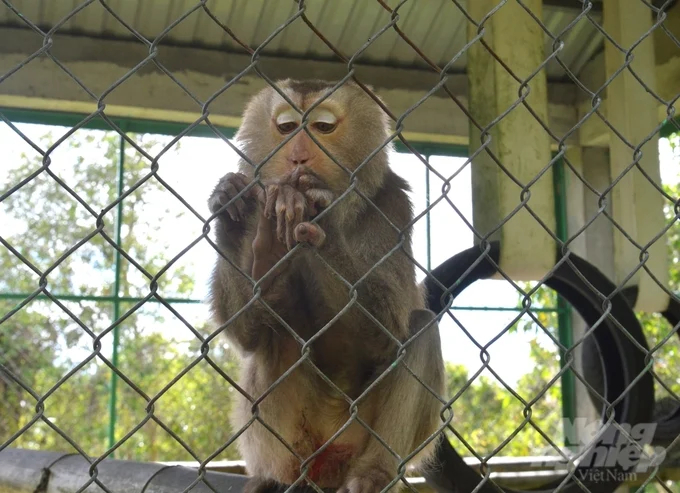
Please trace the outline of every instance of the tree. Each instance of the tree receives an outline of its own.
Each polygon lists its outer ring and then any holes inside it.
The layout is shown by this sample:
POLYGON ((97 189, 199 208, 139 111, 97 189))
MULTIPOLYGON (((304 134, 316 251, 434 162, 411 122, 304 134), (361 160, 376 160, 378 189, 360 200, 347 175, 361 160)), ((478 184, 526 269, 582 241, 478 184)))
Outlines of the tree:
MULTIPOLYGON (((68 299, 60 302, 77 317, 76 321, 49 299, 34 299, 0 324, 0 364, 42 396, 79 363, 92 354, 93 341, 80 323, 98 335, 110 327, 115 318, 109 298, 114 294, 115 249, 98 233, 61 262, 54 264, 70 248, 96 230, 96 218, 44 171, 1 203, 2 238, 42 272, 48 271, 47 287, 53 294, 86 296, 83 300, 68 299)), ((194 457, 171 435, 176 435, 200 458, 206 458, 233 437, 227 418, 236 391, 204 360, 185 373, 201 354, 200 341, 192 336, 186 341, 152 329, 169 323, 171 317, 161 305, 149 303, 128 314, 135 302, 121 303, 119 370, 155 403, 150 410, 146 398, 119 379, 116 437, 121 438, 145 422, 115 453, 118 458, 137 460, 190 460, 194 457), (171 433, 148 417, 152 413, 171 433)), ((463 365, 446 364, 448 398, 460 394, 452 404, 454 429, 478 454, 489 455, 511 436, 512 440, 496 452, 501 456, 526 456, 545 453, 548 443, 530 423, 525 423, 525 407, 512 393, 531 403, 531 422, 561 447, 563 438, 560 382, 545 388, 560 369, 557 349, 535 322, 518 322, 511 330, 533 334, 530 353, 534 369, 516 382, 511 391, 489 376, 481 375, 468 385, 471 376, 463 365)), ((64 381, 45 401, 45 416, 93 457, 107 451, 108 410, 111 370, 97 357, 64 381)), ((51 154, 50 171, 59 177, 98 214, 118 197, 117 172, 120 138, 115 132, 79 130, 51 154)), ((168 205, 163 185, 153 176, 124 199, 121 248, 153 276, 166 265, 174 253, 159 239, 160 223, 149 209, 161 205, 165 223, 179 219, 184 212, 168 205)), ((35 417, 35 400, 0 368, 0 444, 35 417)), ((6 248, 0 246, 0 293, 21 293, 12 299, 0 297, 0 318, 40 287, 40 277, 6 248)), ((13 442, 12 446, 50 450, 72 451, 71 446, 40 420, 13 442)), ((655 353, 655 373, 677 392, 678 347, 676 335, 655 353)), ((122 259, 119 295, 130 299, 148 293, 148 280, 132 263, 122 259)), ((147 177, 152 165, 133 148, 126 145, 124 185, 126 190, 147 177)), ((159 291, 187 298, 193 289, 193 274, 188 267, 175 267, 171 279, 159 278, 159 291)), ((8 189, 41 167, 40 156, 25 154, 8 173, 2 188, 8 189)), ((211 341, 209 355, 230 377, 236 377, 238 367, 223 337, 211 341)), ((680 291, 680 228, 674 227, 668 232, 672 288, 680 291)), ((651 347, 672 330, 657 316, 640 315, 651 347)), ((129 134, 148 153, 155 156, 170 140, 150 135, 129 134)), ((532 307, 556 307, 556 293, 542 287, 532 297, 532 307)), ((533 311, 539 322, 553 337, 558 333, 555 313, 533 311)), ((58 139, 58 128, 35 136, 40 148, 47 149, 58 139)), ((104 232, 115 239, 116 207, 104 215, 104 232)), ((111 333, 102 338, 102 354, 110 359, 111 333)), ((450 441, 463 456, 470 451, 455 437, 450 441)), ((230 445, 218 458, 237 458, 235 447, 230 445)), ((680 196, 680 185, 665 187, 672 197, 680 196)), ((665 210, 669 221, 675 220, 671 205, 665 210)), ((211 331, 207 326, 196 326, 200 334, 211 331)), ((666 394, 657 386, 658 395, 666 394)))
MULTIPOLYGON (((533 334, 530 356, 535 363, 532 372, 520 378, 510 390, 494 379, 484 375, 478 376, 453 404, 454 418, 451 425, 477 454, 484 456, 494 452, 498 456, 530 456, 544 453, 550 446, 537 429, 543 431, 558 446, 562 446, 563 434, 561 427, 561 391, 559 381, 545 389, 550 381, 559 372, 559 355, 555 346, 546 342, 546 337, 536 323, 529 319, 515 324, 510 330, 514 332, 521 331, 533 334), (525 406, 512 392, 520 396, 526 403, 538 399, 529 406, 532 422, 525 422, 525 406), (502 443, 512 437, 506 445, 502 443)), ((466 385, 470 377, 465 366, 450 364, 446 365, 447 381, 447 396, 451 398, 457 395, 466 385)), ((555 292, 541 288, 532 297, 532 308, 556 307, 555 292)), ((540 311, 532 313, 551 334, 557 334, 555 313, 540 311)), ((461 455, 470 455, 467 449, 458 438, 451 438, 451 442, 461 455)), ((528 290, 529 284, 523 287, 528 290)))
MULTIPOLYGON (((680 379, 678 379, 678 368, 680 368, 680 346, 678 342, 678 327, 674 328, 659 314, 640 313, 637 314, 642 326, 650 348, 651 349, 660 344, 662 345, 653 353, 654 359, 653 371, 658 379, 656 386, 656 398, 659 399, 671 397, 677 405, 677 400, 680 395, 680 379), (675 396, 669 395, 664 385, 674 392, 675 396)), ((667 203, 664 210, 668 223, 674 222, 673 226, 669 229, 666 235, 670 262, 670 276, 669 287, 671 291, 680 294, 680 226, 676 217, 673 204, 667 203)), ((677 201, 680 196, 680 183, 678 184, 664 186, 664 191, 677 201)))
MULTIPOLYGON (((48 291, 60 296, 111 297, 113 293, 116 251, 102 235, 96 234, 60 263, 55 261, 97 229, 97 220, 85 207, 44 171, 3 201, 3 212, 16 227, 2 235, 9 245, 46 275, 48 291)), ((76 321, 49 299, 34 299, 0 325, 0 363, 40 395, 44 395, 72 368, 92 354, 93 341, 81 324, 98 336, 113 323, 112 304, 99 298, 61 302, 76 316, 76 321)), ((230 429, 225 418, 217 427, 213 415, 224 415, 230 405, 230 386, 204 362, 180 379, 157 403, 153 413, 179 435, 191 434, 192 449, 206 457, 229 439, 230 429)), ((97 456, 107 451, 108 402, 111 370, 96 357, 55 389, 45 401, 45 415, 90 455, 97 456)), ((138 310, 127 315, 123 306, 118 368, 145 393, 153 398, 159 382, 167 383, 201 353, 198 340, 185 344, 147 330, 167 321, 163 312, 138 310)), ((118 197, 117 167, 121 138, 113 131, 78 130, 51 154, 50 170, 98 214, 118 197)), ((146 206, 162 204, 163 185, 152 177, 124 199, 120 247, 152 276, 168 263, 167 245, 157 239, 160 223, 147 214, 146 206)), ((176 460, 192 458, 171 436, 150 421, 119 449, 121 456, 138 459, 176 460)), ((34 417, 34 399, 5 372, 0 371, 0 444, 34 417)), ((0 299, 0 316, 10 312, 21 299, 39 288, 39 277, 3 247, 0 251, 0 291, 23 295, 14 299, 0 299)), ((124 436, 146 417, 146 400, 120 379, 116 438, 124 436)), ((13 442, 13 446, 45 449, 69 450, 70 446, 40 420, 13 442)), ((119 296, 132 297, 148 292, 148 281, 132 263, 122 259, 119 296)), ((127 191, 150 173, 150 163, 130 145, 126 146, 124 184, 127 191)), ((159 279, 166 291, 187 298, 194 282, 186 267, 175 267, 170 280, 159 279)), ((13 186, 42 166, 40 157, 23 153, 19 164, 9 171, 3 189, 13 186)), ((149 155, 156 155, 170 139, 155 136, 129 134, 149 155)), ((232 355, 215 342, 210 356, 230 374, 236 373, 232 355)), ((34 138, 41 149, 48 149, 59 137, 55 128, 34 138)), ((116 207, 103 216, 105 234, 115 239, 116 207)), ((169 220, 180 218, 184 212, 164 205, 164 217, 169 220)), ((102 354, 110 359, 111 333, 102 338, 102 354)))

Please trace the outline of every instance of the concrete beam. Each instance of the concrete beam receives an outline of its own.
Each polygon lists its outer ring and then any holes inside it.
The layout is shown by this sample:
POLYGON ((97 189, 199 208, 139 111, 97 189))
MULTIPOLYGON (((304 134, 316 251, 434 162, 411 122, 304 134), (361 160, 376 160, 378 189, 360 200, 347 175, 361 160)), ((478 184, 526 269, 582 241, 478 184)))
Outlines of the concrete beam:
MULTIPOLYGON (((678 81, 680 77, 680 49, 661 27, 657 27, 651 36, 653 44, 656 84, 655 91, 658 96, 666 101, 673 101, 680 92, 678 81)), ((610 134, 609 129, 599 117, 593 116, 586 121, 579 130, 579 141, 581 146, 608 146, 610 134)), ((578 75, 580 81, 591 91, 599 90, 605 83, 607 79, 605 68, 605 54, 603 50, 588 62, 578 75)), ((667 9, 667 17, 662 25, 676 38, 680 38, 680 3, 676 3, 671 7, 667 9)), ((582 91, 578 91, 577 96, 579 110, 579 118, 586 114, 591 107, 589 95, 582 91)), ((667 107, 650 98, 649 104, 656 105, 658 122, 665 120, 667 116, 667 107)), ((601 108, 602 112, 607 116, 607 107, 608 91, 605 87, 601 95, 605 99, 601 108)), ((642 54, 637 47, 634 53, 638 63, 642 54)), ((675 101, 676 114, 680 114, 680 101, 675 101)), ((652 14, 648 8, 642 13, 648 17, 652 14)), ((638 27, 636 36, 643 34, 638 27)))
MULTIPOLYGON (((578 144, 584 147, 608 147, 610 143, 611 131, 602 118, 598 114, 593 114, 579 127, 578 136, 578 144)), ((671 66, 672 70, 662 72, 657 70, 658 77, 657 80, 662 80, 666 83, 673 81, 680 80, 680 56, 669 63, 677 66, 671 66)), ((657 118, 656 125, 667 119, 668 107, 664 105, 658 105, 654 103, 649 103, 654 110, 657 118)), ((577 115, 579 119, 583 118, 592 108, 590 101, 578 103, 577 115)), ((604 99, 599 109, 604 118, 608 120, 608 110, 609 104, 608 99, 604 99)), ((675 102, 674 106, 676 115, 680 114, 680 100, 675 102)), ((676 89, 675 97, 679 94, 676 89)), ((674 99, 669 97, 667 100, 674 99)))
MULTIPOLYGON (((506 274, 516 280, 533 280, 542 278, 555 264, 555 242, 547 231, 524 207, 515 211, 522 201, 522 189, 509 177, 485 150, 473 159, 472 176, 473 221, 475 227, 483 236, 493 232, 491 238, 501 240, 500 266, 506 274)), ((491 139, 488 148, 523 187, 532 182, 551 161, 550 137, 526 108, 518 106, 491 128, 491 139)), ((512 2, 505 5, 487 20, 484 38, 500 58, 522 79, 526 79, 543 61, 543 33, 540 28, 518 3, 512 2)), ((473 116, 484 125, 488 125, 516 102, 519 85, 481 43, 475 43, 469 48, 467 69, 470 92, 470 106, 473 116)), ((552 167, 531 185, 528 205, 551 231, 555 232, 555 215, 552 167)), ((529 82, 530 92, 526 100, 542 120, 547 117, 548 108, 546 75, 543 69, 529 82)), ((468 4, 469 14, 479 20, 496 5, 496 0, 477 0, 468 4)), ((481 133, 472 123, 470 129, 470 154, 475 153, 482 142, 481 133)), ((542 7, 541 0, 528 0, 524 4, 540 18, 542 7)), ((478 35, 476 27, 471 22, 468 27, 468 40, 478 35)))
MULTIPOLYGON (((250 64, 251 56, 204 49, 160 46, 157 58, 200 102, 195 101, 174 82, 151 63, 147 64, 105 97, 106 113, 112 116, 123 116, 191 123, 200 115, 201 105, 250 64)), ((95 96, 100 96, 148 55, 148 47, 137 41, 105 40, 78 36, 56 35, 51 51, 95 96)), ((94 99, 52 61, 46 58, 36 58, 0 84, 0 106, 90 113, 97 107, 94 99)), ((468 141, 468 122, 464 113, 440 90, 405 119, 407 139, 466 145, 468 141)), ((401 115, 437 83, 439 78, 434 72, 358 65, 356 71, 361 81, 373 86, 395 114, 401 115)), ((342 63, 261 57, 258 65, 266 75, 275 80, 288 77, 337 79, 347 75, 347 65, 342 63)), ((209 107, 212 120, 219 125, 238 126, 245 101, 266 84, 254 71, 249 71, 243 78, 214 100, 209 107)), ((0 32, 0 74, 6 73, 20 64, 42 45, 42 38, 24 29, 3 28, 0 32)), ((559 136, 565 135, 576 122, 574 85, 557 83, 548 87, 550 103, 547 119, 554 132, 559 136)), ((466 75, 454 74, 449 77, 448 88, 468 107, 466 75)))
MULTIPOLYGON (((626 170, 636 159, 634 151, 612 132, 610 139, 610 170, 612 183, 616 183, 611 193, 614 219, 633 240, 643 247, 653 240, 665 227, 663 212, 664 198, 638 169, 626 170)), ((614 78, 607 88, 608 101, 607 116, 614 128, 633 146, 641 145, 659 122, 656 102, 629 71, 623 71, 614 78)), ((667 308, 669 297, 644 271, 640 270, 626 281, 639 265, 641 252, 622 232, 614 230, 614 254, 615 280, 616 284, 638 285, 640 289, 635 309, 653 312, 661 312, 667 308)), ((604 0, 604 28, 622 47, 630 47, 637 43, 639 39, 653 24, 651 10, 639 0, 604 0)), ((637 74, 653 91, 657 84, 653 38, 649 37, 636 46, 631 66, 637 74)), ((646 264, 662 285, 667 286, 669 277, 666 241, 662 238, 648 248, 649 258, 646 264)), ((656 184, 660 184, 660 174, 657 136, 653 137, 640 148, 639 165, 656 184)), ((605 43, 605 66, 608 76, 613 75, 625 63, 625 55, 611 43, 605 43)))

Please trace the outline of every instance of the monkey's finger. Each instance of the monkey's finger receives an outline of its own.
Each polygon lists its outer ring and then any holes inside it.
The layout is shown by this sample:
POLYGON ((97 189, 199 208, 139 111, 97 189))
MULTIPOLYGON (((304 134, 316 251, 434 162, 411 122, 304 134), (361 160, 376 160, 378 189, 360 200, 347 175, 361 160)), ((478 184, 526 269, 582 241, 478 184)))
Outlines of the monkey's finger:
POLYGON ((306 243, 316 248, 320 247, 325 243, 326 235, 322 228, 318 225, 310 222, 302 222, 295 227, 294 235, 297 242, 302 243, 306 243))
POLYGON ((302 220, 305 206, 304 201, 304 197, 297 193, 292 194, 292 206, 287 210, 286 221, 286 245, 289 250, 295 246, 296 242, 294 236, 294 229, 302 220))
POLYGON ((227 207, 227 212, 234 221, 238 222, 241 218, 245 217, 245 213, 246 207, 245 198, 248 194, 243 194, 237 198, 237 195, 243 191, 246 185, 243 182, 241 178, 236 174, 233 173, 225 185, 226 192, 225 203, 232 201, 227 207))
POLYGON ((226 210, 233 221, 238 222, 245 214, 245 202, 242 197, 236 197, 240 190, 231 182, 229 182, 226 187, 226 194, 222 194, 223 205, 228 203, 226 210))
POLYGON ((277 197, 276 208, 277 227, 276 228, 277 237, 279 241, 285 244, 286 208, 286 198, 284 194, 283 190, 281 190, 277 197))
POLYGON ((285 220, 286 224, 285 237, 285 243, 289 251, 294 245, 293 229, 298 222, 295 222, 296 216, 296 210, 298 207, 297 203, 299 198, 295 190, 290 187, 286 187, 285 194, 285 220))
POLYGON ((226 181, 221 183, 218 189, 214 192, 209 201, 209 208, 213 214, 219 212, 219 211, 226 212, 233 221, 238 221, 240 218, 235 202, 242 200, 241 198, 233 199, 237 193, 236 188, 230 181, 226 181), (227 203, 228 205, 224 208, 227 203))
POLYGON ((270 218, 276 213, 275 210, 279 193, 279 185, 269 185, 266 189, 266 202, 264 210, 265 216, 268 218, 270 218))
POLYGON ((240 191, 242 190, 248 185, 249 181, 245 175, 241 173, 229 173, 227 176, 227 180, 229 181, 240 191))
POLYGON ((300 176, 307 172, 306 168, 302 166, 296 166, 293 170, 289 175, 286 181, 292 185, 293 186, 297 188, 300 176))
POLYGON ((330 205, 334 198, 333 192, 327 189, 312 188, 305 192, 305 196, 317 206, 322 208, 326 208, 330 205))
POLYGON ((256 185, 251 190, 251 195, 259 202, 262 207, 263 212, 264 212, 266 205, 266 199, 267 197, 265 189, 261 187, 256 185))
POLYGON ((296 225, 303 221, 305 214, 307 210, 307 205, 305 196, 299 193, 295 193, 294 210, 294 220, 293 224, 296 225))
POLYGON ((303 192, 304 192, 312 188, 327 188, 327 186, 320 178, 308 172, 301 175, 298 180, 298 189, 303 192))
POLYGON ((244 199, 250 198, 255 199, 259 201, 264 205, 266 198, 266 190, 267 186, 260 180, 251 179, 245 175, 241 173, 237 173, 238 178, 239 182, 242 186, 241 190, 246 187, 250 186, 247 192, 243 195, 244 199))

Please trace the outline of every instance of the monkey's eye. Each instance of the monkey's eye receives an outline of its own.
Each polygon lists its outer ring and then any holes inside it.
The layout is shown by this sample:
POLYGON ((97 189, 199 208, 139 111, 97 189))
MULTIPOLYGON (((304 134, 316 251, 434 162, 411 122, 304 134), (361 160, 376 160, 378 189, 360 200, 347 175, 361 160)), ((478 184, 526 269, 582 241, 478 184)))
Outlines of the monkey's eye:
POLYGON ((293 131, 297 128, 297 123, 292 121, 288 122, 278 123, 277 127, 280 133, 285 134, 291 133, 293 131))
POLYGON ((315 122, 313 125, 315 129, 321 133, 326 134, 330 133, 335 130, 336 126, 336 124, 335 123, 331 123, 319 121, 320 122, 315 122))

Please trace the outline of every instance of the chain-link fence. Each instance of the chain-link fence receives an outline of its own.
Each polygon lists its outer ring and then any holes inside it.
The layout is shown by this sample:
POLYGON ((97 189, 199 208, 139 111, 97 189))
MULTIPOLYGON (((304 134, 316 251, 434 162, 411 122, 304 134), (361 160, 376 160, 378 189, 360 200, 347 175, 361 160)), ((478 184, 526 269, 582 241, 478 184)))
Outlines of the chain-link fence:
MULTIPOLYGON (((4 477, 14 481, 29 456, 13 448, 60 450, 78 456, 80 472, 66 489, 123 491, 114 457, 157 461, 172 455, 193 460, 199 471, 164 478, 167 468, 141 468, 133 489, 150 490, 160 481, 182 491, 203 488, 218 491, 232 484, 208 471, 220 459, 238 459, 237 444, 258 460, 245 461, 250 473, 286 482, 285 487, 345 487, 351 492, 385 491, 394 485, 413 491, 424 487, 415 473, 438 491, 507 491, 503 474, 515 468, 499 460, 504 455, 534 456, 523 463, 533 488, 547 491, 614 491, 621 484, 678 491, 664 471, 675 467, 674 450, 680 433, 676 332, 680 329, 680 180, 677 153, 680 4, 642 1, 230 2, 182 0, 154 6, 154 2, 1 2, 0 117, 4 124, 0 278, 0 486, 4 477), (272 248, 242 252, 226 246, 236 231, 236 215, 248 213, 248 200, 272 201, 272 169, 281 169, 283 155, 306 141, 343 189, 314 185, 318 210, 290 250, 272 238, 272 248), (486 342, 464 321, 458 301, 474 282, 495 279, 520 297, 517 305, 503 308, 510 314, 486 342), (412 215, 370 186, 371 170, 390 155, 392 167, 423 171, 412 215), (292 107, 290 122, 300 123, 272 142, 262 124, 270 124, 272 114, 234 136, 235 116, 263 88, 268 100, 292 107), (534 365, 527 379, 513 379, 499 370, 489 355, 504 353, 514 365, 506 336, 533 326, 543 343, 531 342, 534 365), (353 142, 353 154, 327 138, 313 118, 319 111, 346 111, 371 121, 353 142), (186 260, 193 255, 218 263, 213 307, 219 323, 209 323, 203 311, 191 312, 197 269, 186 260), (448 331, 462 336, 482 361, 472 376, 440 361, 448 331), (194 197, 186 184, 223 176, 225 155, 249 175, 235 180, 206 209, 209 195, 194 197), (287 286, 286 302, 267 296, 278 269, 294 269, 302 283, 287 286), (416 278, 428 289, 424 304, 438 316, 418 321, 408 297, 416 278), (171 324, 186 336, 181 343, 165 341, 136 327, 171 324), (342 251, 332 233, 364 228, 363 240, 342 251), (464 227, 475 246, 454 248, 455 240, 431 232, 464 227), (435 466, 414 473, 408 467, 423 450, 434 450, 435 466), (469 213, 461 206, 457 178, 468 172, 471 198, 469 213), (325 401, 340 409, 332 426, 311 404, 325 401), (367 466, 352 459, 355 433, 366 447, 367 466), (333 83, 294 84, 281 77, 331 79, 333 83), (413 231, 426 231, 427 247, 411 247, 413 231), (331 336, 355 323, 367 331, 353 336, 331 336), (205 62, 186 46, 221 52, 205 62), (339 227, 342 211, 361 211, 339 227), (249 265, 265 258, 266 271, 257 273, 249 265), (432 248, 442 245, 443 259, 433 261, 432 248), (149 457, 145 442, 163 443, 149 457), (62 110, 61 114, 36 114, 24 110, 62 110), (313 275, 299 265, 303 257, 314 267, 313 275), (492 389, 480 375, 490 375, 499 384, 492 389), (28 123, 57 124, 53 132, 28 123), (659 163, 659 137, 668 141, 659 163), (450 215, 436 222, 435 212, 446 209, 450 215), (435 407, 438 423, 425 423, 435 407), (251 324, 266 331, 253 337, 251 324), (386 133, 374 129, 389 120, 386 133)), ((35 459, 41 484, 68 473, 61 454, 35 459)), ((253 230, 267 223, 254 212, 241 218, 253 230)), ((402 183, 390 173, 392 191, 402 183)), ((280 231, 289 220, 278 214, 280 231)))

